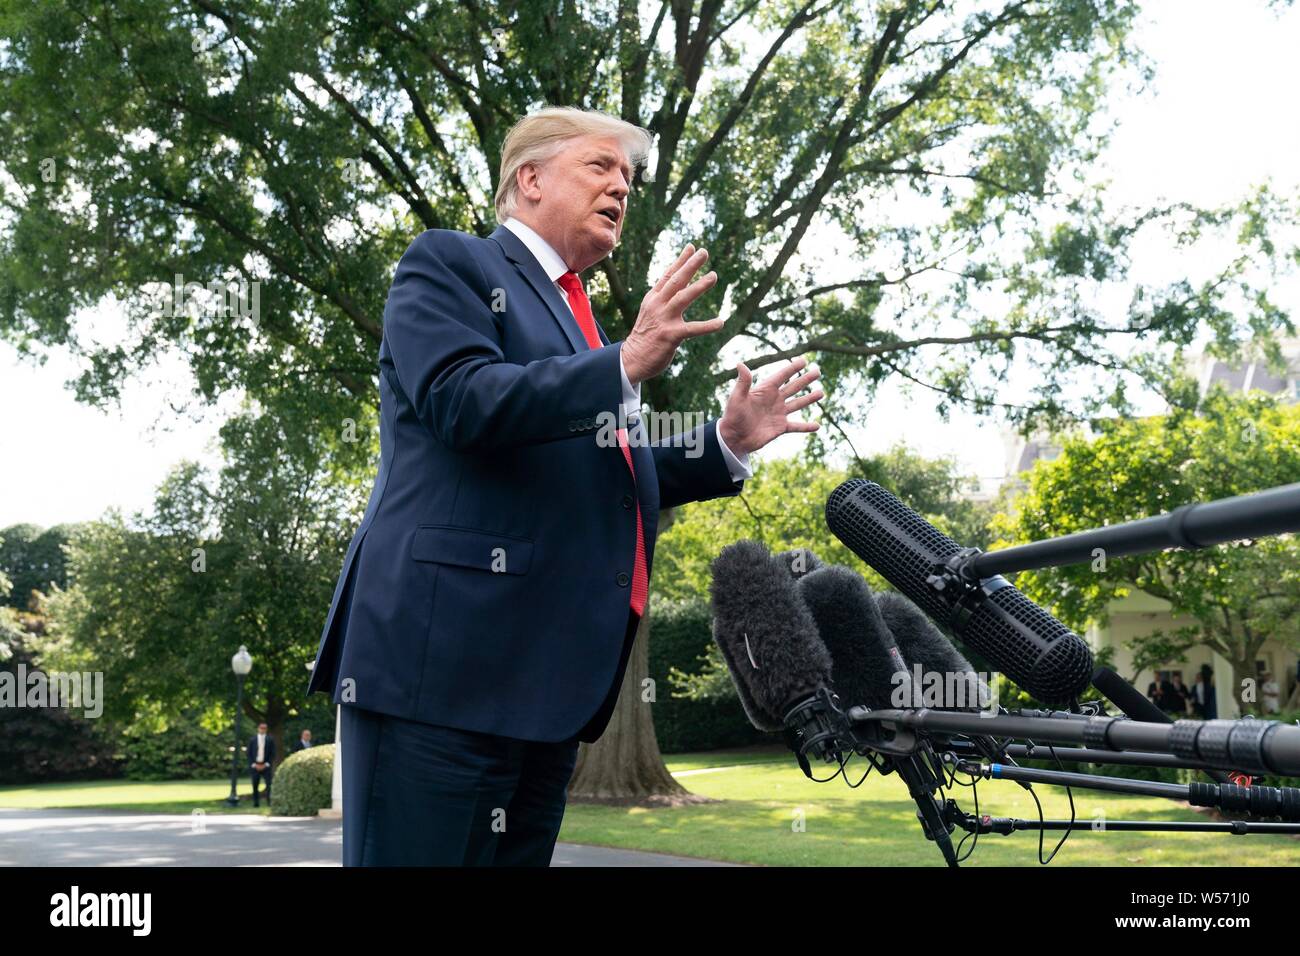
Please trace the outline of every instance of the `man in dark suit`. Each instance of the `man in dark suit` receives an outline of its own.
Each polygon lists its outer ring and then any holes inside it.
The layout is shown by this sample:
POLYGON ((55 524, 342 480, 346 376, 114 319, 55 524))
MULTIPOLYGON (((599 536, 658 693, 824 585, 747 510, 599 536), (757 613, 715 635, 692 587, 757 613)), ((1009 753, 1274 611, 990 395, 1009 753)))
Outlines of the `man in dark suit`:
POLYGON ((611 344, 594 318, 580 274, 612 252, 622 231, 633 167, 649 151, 649 134, 609 115, 571 109, 547 109, 521 120, 505 139, 496 205, 500 226, 486 239, 447 230, 428 230, 413 241, 398 265, 386 304, 379 360, 381 462, 368 506, 347 553, 324 629, 310 689, 327 691, 340 706, 345 864, 548 865, 558 831, 579 742, 598 740, 611 715, 647 597, 660 508, 736 494, 749 472, 747 455, 787 431, 813 431, 817 424, 790 417, 823 397, 811 388, 819 373, 799 358, 758 383, 742 364, 722 418, 656 441, 640 412, 640 384, 667 369, 682 341, 721 329, 723 319, 687 322, 683 311, 717 283, 715 272, 695 279, 708 254, 688 244, 646 296, 628 339, 611 344))
POLYGON ((310 729, 305 729, 301 732, 299 740, 294 745, 294 752, 299 752, 312 747, 312 735, 310 729))
POLYGON ((259 783, 264 781, 267 802, 270 806, 272 780, 276 750, 275 739, 269 735, 267 723, 259 723, 256 734, 250 739, 247 748, 247 757, 252 778, 252 783, 254 806, 259 807, 259 783))

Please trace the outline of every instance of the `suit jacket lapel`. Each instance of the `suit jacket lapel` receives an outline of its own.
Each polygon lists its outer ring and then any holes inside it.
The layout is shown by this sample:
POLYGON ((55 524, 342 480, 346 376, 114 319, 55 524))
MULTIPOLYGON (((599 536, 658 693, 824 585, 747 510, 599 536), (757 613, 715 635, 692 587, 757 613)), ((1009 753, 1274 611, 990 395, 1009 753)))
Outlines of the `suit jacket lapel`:
POLYGON ((502 248, 508 259, 514 263, 547 305, 554 319, 560 326, 575 353, 587 350, 588 346, 572 313, 553 284, 547 277, 541 266, 523 242, 510 230, 503 226, 499 226, 488 238, 495 240, 502 248))

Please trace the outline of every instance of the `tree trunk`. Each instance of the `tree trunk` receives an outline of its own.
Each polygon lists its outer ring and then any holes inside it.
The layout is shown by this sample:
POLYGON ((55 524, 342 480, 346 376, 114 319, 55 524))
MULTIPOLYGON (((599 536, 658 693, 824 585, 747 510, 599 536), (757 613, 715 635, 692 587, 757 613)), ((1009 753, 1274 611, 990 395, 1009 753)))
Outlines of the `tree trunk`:
MULTIPOLYGON (((672 806, 710 801, 706 798, 691 794, 670 776, 662 759, 655 734, 652 713, 653 703, 643 699, 643 686, 648 674, 648 644, 651 618, 648 613, 640 622, 626 669, 619 697, 604 735, 594 744, 581 743, 574 773, 569 785, 569 801, 583 803, 672 806)), ((655 696, 667 689, 655 687, 655 696)))

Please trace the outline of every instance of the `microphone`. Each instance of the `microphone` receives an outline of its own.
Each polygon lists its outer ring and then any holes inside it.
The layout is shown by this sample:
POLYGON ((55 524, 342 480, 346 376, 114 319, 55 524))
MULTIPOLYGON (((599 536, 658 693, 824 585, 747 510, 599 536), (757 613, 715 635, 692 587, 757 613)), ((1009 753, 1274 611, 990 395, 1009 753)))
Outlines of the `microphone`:
POLYGON ((813 617, 822 640, 830 655, 835 689, 844 707, 860 704, 878 709, 913 706, 910 676, 905 658, 881 614, 874 594, 860 575, 848 567, 833 565, 819 567, 798 579, 797 588, 813 617))
MULTIPOLYGON (((1115 671, 1107 667, 1096 667, 1091 679, 1092 685, 1125 714, 1130 719, 1154 723, 1174 723, 1174 719, 1162 711, 1115 671)), ((1230 781, 1230 775, 1222 770, 1209 768, 1203 771, 1220 785, 1227 785, 1230 781)))
POLYGON ((826 520, 832 533, 939 624, 950 629, 1032 695, 1050 706, 1069 707, 1087 689, 1093 666, 1092 654, 1085 642, 1003 578, 991 577, 974 584, 963 580, 954 567, 967 552, 877 483, 854 478, 838 486, 826 502, 826 520))
MULTIPOLYGON (((840 700, 859 702, 882 710, 901 699, 903 707, 916 706, 911 676, 895 637, 882 616, 874 593, 858 573, 845 566, 821 566, 797 578, 797 590, 813 617, 824 644, 831 654, 833 679, 840 700)), ((950 837, 953 826, 946 820, 935 792, 941 787, 942 772, 928 767, 920 752, 894 754, 891 764, 917 805, 919 819, 926 835, 938 845, 946 861, 955 867, 957 859, 950 837)))
POLYGON ((992 692, 986 683, 978 677, 973 666, 927 616, 913 603, 899 592, 878 592, 876 602, 885 623, 894 636, 905 659, 920 667, 924 674, 943 675, 941 701, 933 705, 927 701, 924 706, 945 709, 985 710, 992 699, 992 692))
POLYGON ((800 597, 789 567, 779 558, 773 558, 763 544, 746 539, 724 548, 712 564, 711 598, 714 622, 713 634, 731 674, 746 715, 757 729, 770 732, 786 729, 791 712, 831 686, 832 658, 818 634, 816 622, 800 597))

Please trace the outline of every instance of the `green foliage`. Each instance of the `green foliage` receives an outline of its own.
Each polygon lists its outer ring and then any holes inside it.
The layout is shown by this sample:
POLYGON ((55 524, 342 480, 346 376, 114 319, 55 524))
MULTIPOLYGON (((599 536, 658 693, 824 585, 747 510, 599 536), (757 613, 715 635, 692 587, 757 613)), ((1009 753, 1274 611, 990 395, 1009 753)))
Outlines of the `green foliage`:
POLYGON ((990 523, 996 512, 994 503, 970 499, 969 494, 979 489, 977 480, 959 473, 955 456, 927 459, 901 443, 881 453, 865 459, 855 459, 849 470, 849 477, 859 477, 874 481, 889 490, 945 533, 964 546, 986 548, 991 540, 990 523))
MULTIPOLYGON (((1150 73, 1128 39, 1140 6, 1132 0, 979 0, 970 4, 803 2, 630 4, 617 0, 570 4, 428 4, 418 12, 332 0, 252 1, 234 10, 123 0, 103 7, 5 4, 6 68, 0 79, 7 120, 0 161, 16 199, 0 245, 0 333, 24 352, 65 344, 87 359, 78 394, 90 401, 114 400, 124 379, 173 346, 189 358, 203 401, 235 390, 264 403, 287 392, 308 395, 322 431, 376 403, 374 356, 390 272, 413 235, 430 227, 489 233, 503 138, 516 119, 545 102, 600 108, 649 128, 658 137, 652 177, 636 176, 620 248, 593 276, 597 311, 615 340, 628 332, 655 274, 651 261, 691 240, 709 246, 721 281, 696 307, 704 314, 732 305, 723 334, 686 344, 671 372, 646 384, 646 399, 658 409, 715 409, 726 378, 716 356, 729 345, 756 367, 805 351, 818 353, 836 415, 851 421, 881 381, 900 375, 931 389, 942 409, 959 402, 989 412, 1013 359, 1036 365, 1036 401, 1008 410, 1017 415, 1063 414, 1069 379, 1134 377, 1144 346, 1191 341, 1199 324, 1213 326, 1217 341, 1282 327, 1286 316, 1251 295, 1242 322, 1218 304, 1239 289, 1245 263, 1271 257, 1277 209, 1259 196, 1230 211, 1158 210, 1111 214, 1080 180, 1107 137, 1106 101, 1114 85, 1143 83, 1150 73), (1220 227, 1250 251, 1218 272, 1142 291, 1119 322, 1086 305, 1096 284, 1125 280, 1126 248, 1139 231, 1172 225, 1192 237, 1220 227), (186 282, 260 282, 260 316, 165 308, 177 274, 186 282), (81 312, 112 293, 131 318, 131 342, 102 343, 83 333, 81 312), (822 256, 827 240, 846 253, 822 256)), ((1083 407, 1126 394, 1118 387, 1081 392, 1083 407)))
POLYGON ((59 525, 43 530, 32 524, 19 524, 0 530, 0 581, 8 580, 11 586, 6 597, 4 587, 0 587, 0 599, 14 607, 26 610, 32 590, 48 593, 53 587, 66 586, 66 567, 64 546, 77 527, 70 525, 59 525))
POLYGON ((827 530, 824 515, 825 502, 832 490, 848 477, 846 473, 795 457, 759 463, 738 499, 722 499, 690 504, 677 509, 677 518, 657 542, 655 554, 655 590, 657 595, 672 601, 709 594, 710 564, 724 546, 742 538, 758 539, 775 551, 798 547, 808 547, 827 563, 845 563, 865 571, 865 566, 827 530))
POLYGON ((274 734, 302 707, 309 674, 304 667, 314 655, 347 543, 365 501, 359 474, 336 472, 340 459, 331 455, 331 439, 315 430, 288 405, 274 415, 237 415, 221 429, 225 463, 215 480, 191 463, 178 466, 159 489, 152 514, 128 522, 116 513, 80 529, 69 545, 70 588, 51 597, 50 608, 58 627, 46 650, 48 659, 108 673, 106 711, 120 723, 131 723, 138 712, 161 706, 165 715, 210 711, 214 701, 232 701, 235 687, 229 658, 243 644, 254 657, 254 666, 244 685, 245 715, 269 723, 274 734))
MULTIPOLYGON (((1098 422, 1096 436, 1067 436, 1058 459, 1038 462, 1030 473, 1028 490, 1015 501, 1015 512, 998 518, 998 530, 1007 543, 1029 541, 1168 512, 1181 505, 1250 493, 1292 482, 1300 471, 1300 406, 1282 406, 1265 394, 1231 395, 1216 389, 1209 393, 1198 410, 1176 409, 1166 416, 1098 422)), ((1132 642, 1138 667, 1178 660, 1190 646, 1206 645, 1233 663, 1238 677, 1253 676, 1256 652, 1267 638, 1287 646, 1300 647, 1300 542, 1288 534, 1191 551, 1173 550, 1152 554, 1100 559, 1089 564, 1022 574, 1016 583, 1033 599, 1051 604, 1064 622, 1079 630, 1093 620, 1106 622, 1111 602, 1139 590, 1167 602, 1178 620, 1174 628, 1157 630, 1132 642)))
POLYGON ((332 804, 332 780, 335 745, 328 744, 314 747, 288 756, 276 769, 272 791, 271 812, 278 816, 315 816, 322 809, 332 804))
POLYGON ((868 477, 895 492, 941 529, 960 541, 978 543, 989 539, 987 524, 993 513, 991 506, 964 499, 971 480, 958 474, 954 458, 927 459, 900 445, 867 459, 857 459, 847 471, 838 470, 813 459, 798 457, 759 463, 738 499, 720 499, 687 505, 677 509, 678 518, 660 538, 655 553, 655 594, 674 601, 708 594, 711 563, 723 546, 744 538, 759 540, 775 552, 796 548, 808 548, 826 563, 849 565, 865 575, 876 589, 889 586, 828 531, 825 520, 825 501, 833 490, 849 477, 868 477))
MULTIPOLYGON (((0 785, 110 777, 118 774, 118 762, 114 754, 114 744, 101 721, 85 717, 84 712, 62 708, 0 707, 0 785)), ((0 670, 16 677, 21 664, 28 675, 40 666, 32 650, 31 614, 25 618, 11 608, 0 605, 0 670)), ((26 694, 26 687, 16 685, 17 692, 26 694)))
MULTIPOLYGON (((141 718, 124 730, 120 737, 120 758, 125 777, 134 780, 208 779, 229 774, 232 764, 230 752, 231 732, 220 735, 204 729, 192 714, 168 720, 141 718)), ((240 763, 241 771, 246 770, 242 757, 240 763)))
POLYGON ((753 728, 735 696, 703 699, 688 699, 675 694, 682 673, 694 672, 706 661, 713 643, 710 609, 707 600, 701 598, 672 602, 656 599, 653 606, 649 652, 649 674, 658 689, 653 714, 656 735, 661 752, 672 753, 733 747, 770 739, 753 728))

